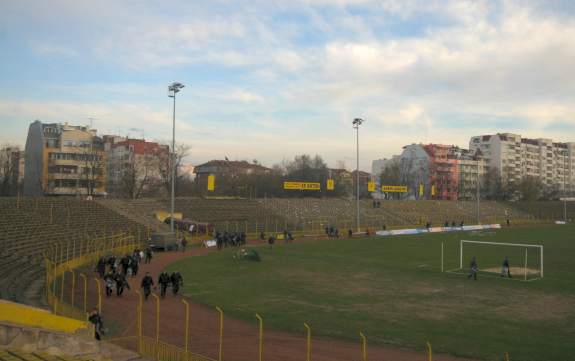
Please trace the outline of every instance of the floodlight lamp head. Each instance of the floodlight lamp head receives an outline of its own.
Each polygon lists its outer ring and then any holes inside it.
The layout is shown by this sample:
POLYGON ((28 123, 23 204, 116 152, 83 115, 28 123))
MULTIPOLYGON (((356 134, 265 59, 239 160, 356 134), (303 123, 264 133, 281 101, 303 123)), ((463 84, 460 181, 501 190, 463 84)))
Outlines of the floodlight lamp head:
POLYGON ((364 121, 363 119, 359 118, 355 118, 352 123, 355 127, 359 127, 359 125, 361 125, 364 121))
POLYGON ((168 87, 168 91, 172 93, 173 94, 168 96, 172 97, 184 87, 184 85, 178 82, 174 82, 168 87))

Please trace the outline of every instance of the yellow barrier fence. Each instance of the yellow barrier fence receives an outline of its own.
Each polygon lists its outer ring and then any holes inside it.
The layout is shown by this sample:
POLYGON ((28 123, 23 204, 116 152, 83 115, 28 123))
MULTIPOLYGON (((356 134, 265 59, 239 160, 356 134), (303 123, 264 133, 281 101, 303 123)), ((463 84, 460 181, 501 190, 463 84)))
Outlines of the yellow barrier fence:
POLYGON ((183 348, 172 345, 149 337, 143 336, 141 341, 142 349, 140 353, 145 357, 149 357, 161 361, 217 361, 205 356, 190 352, 186 352, 183 348))
MULTIPOLYGON (((46 300, 51 309, 54 314, 64 316, 83 321, 87 319, 87 291, 88 277, 83 274, 78 275, 83 279, 83 293, 82 308, 77 308, 72 305, 74 301, 75 275, 74 269, 93 264, 101 257, 108 254, 119 254, 130 253, 136 248, 142 246, 141 242, 137 240, 132 236, 128 234, 119 234, 84 242, 83 247, 78 248, 78 252, 76 252, 75 242, 71 245, 56 245, 51 254, 45 257, 44 262, 46 273, 46 300), (66 274, 71 274, 72 289, 67 303, 65 299, 68 295, 64 291, 66 278, 66 274), (70 252, 71 246, 74 251, 70 252), (75 253, 79 255, 73 257, 75 253)), ((98 283, 99 296, 98 307, 101 313, 101 288, 98 280, 93 281, 98 283)))

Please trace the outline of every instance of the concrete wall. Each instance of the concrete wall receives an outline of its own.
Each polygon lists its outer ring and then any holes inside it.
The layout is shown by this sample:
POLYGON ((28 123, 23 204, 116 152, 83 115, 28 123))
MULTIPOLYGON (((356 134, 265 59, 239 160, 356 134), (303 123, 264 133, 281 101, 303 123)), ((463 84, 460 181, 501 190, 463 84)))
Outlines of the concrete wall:
POLYGON ((25 353, 42 353, 57 356, 63 356, 77 358, 82 360, 105 361, 146 361, 136 353, 112 344, 94 340, 92 331, 73 334, 60 333, 49 331, 39 328, 33 328, 2 322, 0 322, 0 348, 4 348, 14 350, 18 350, 25 353))

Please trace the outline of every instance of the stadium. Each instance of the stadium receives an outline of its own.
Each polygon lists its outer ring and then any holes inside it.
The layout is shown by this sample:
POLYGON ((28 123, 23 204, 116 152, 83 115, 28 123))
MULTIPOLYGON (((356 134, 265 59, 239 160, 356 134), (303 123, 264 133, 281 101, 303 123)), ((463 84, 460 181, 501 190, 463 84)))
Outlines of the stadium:
POLYGON ((1 1, 0 15, 0 361, 575 361, 575 0, 316 0, 116 1, 1 1))
POLYGON ((176 198, 175 209, 183 214, 194 212, 196 218, 223 231, 247 230, 247 244, 225 247, 220 251, 204 245, 214 234, 180 231, 190 244, 184 253, 178 249, 155 252, 152 262, 142 265, 140 273, 180 270, 185 280, 181 295, 159 297, 159 288, 153 290, 150 298, 143 301, 138 277, 129 278, 130 288, 121 297, 104 295, 104 282, 94 270, 98 259, 146 248, 153 234, 164 234, 170 227, 156 218, 159 209, 166 209, 170 199, 127 200, 2 197, 2 309, 5 347, 17 357, 34 358, 37 352, 54 353, 57 346, 48 346, 36 332, 67 341, 54 341, 68 358, 85 359, 148 358, 162 360, 299 360, 309 358, 319 360, 383 359, 403 360, 432 359, 440 360, 559 359, 573 352, 568 325, 573 306, 570 266, 572 225, 554 225, 554 217, 562 211, 562 202, 542 202, 538 204, 487 202, 480 204, 483 224, 505 224, 503 209, 513 209, 513 226, 483 230, 432 232, 408 220, 440 220, 455 214, 464 218, 467 205, 473 214, 473 205, 457 202, 423 201, 393 201, 387 208, 373 209, 369 200, 359 204, 368 229, 378 230, 374 220, 386 218, 388 232, 417 226, 418 234, 381 236, 355 232, 335 238, 325 234, 325 225, 344 228, 352 220, 330 219, 335 214, 344 214, 349 202, 335 199, 269 199, 265 200, 176 198), (102 345, 69 349, 66 343, 91 342, 93 325, 86 323, 86 314, 96 307, 106 321, 102 345), (479 282, 467 280, 469 258, 476 255, 479 265, 479 282), (500 262, 509 256, 513 278, 500 277, 500 262), (245 250, 255 250, 259 255, 259 263, 240 255, 245 250), (260 239, 261 233, 278 235, 274 245, 260 239), (38 315, 22 318, 17 316, 32 306, 38 315), (286 224, 295 240, 282 239, 286 224), (290 214, 280 212, 283 203, 290 202, 290 214), (461 240, 473 240, 481 243, 470 243, 461 248, 461 240), (404 222, 393 223, 388 212, 404 222), (541 208, 550 216, 539 219, 541 208), (541 301, 553 306, 541 309, 541 301))

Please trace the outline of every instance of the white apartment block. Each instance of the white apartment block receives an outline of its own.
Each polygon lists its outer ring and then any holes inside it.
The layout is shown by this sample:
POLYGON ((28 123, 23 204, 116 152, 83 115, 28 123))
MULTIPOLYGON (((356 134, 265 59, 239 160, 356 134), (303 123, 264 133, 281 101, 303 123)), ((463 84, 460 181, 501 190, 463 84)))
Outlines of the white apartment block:
POLYGON ((477 188, 481 185, 481 180, 485 174, 487 169, 488 163, 484 158, 476 157, 474 152, 463 149, 458 149, 458 153, 457 157, 458 161, 459 183, 459 190, 458 199, 467 200, 477 199, 477 188))
POLYGON ((556 143, 550 139, 540 138, 536 139, 524 138, 517 134, 503 133, 492 135, 473 136, 470 140, 469 147, 472 152, 480 150, 489 167, 499 170, 503 182, 516 183, 526 176, 538 177, 546 187, 554 187, 560 191, 570 193, 575 191, 575 143, 556 143))

